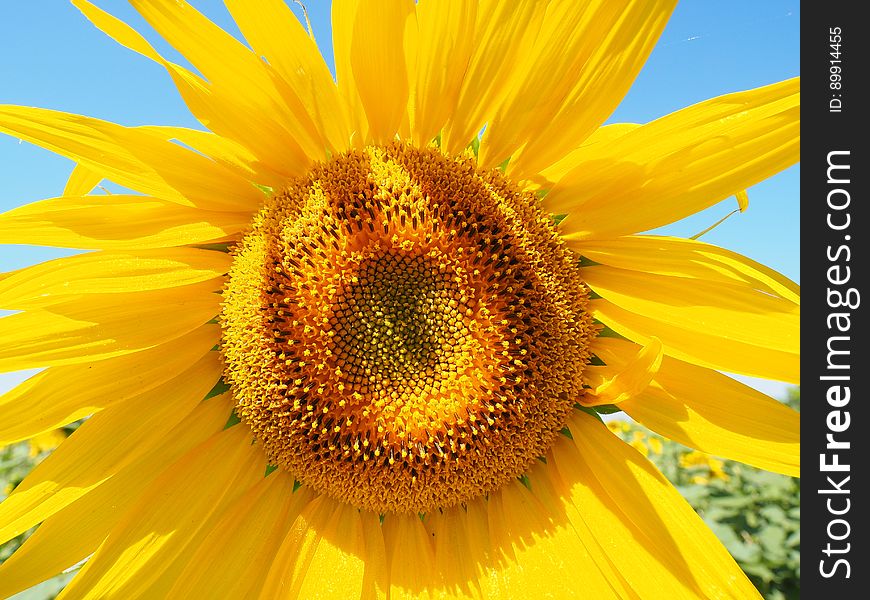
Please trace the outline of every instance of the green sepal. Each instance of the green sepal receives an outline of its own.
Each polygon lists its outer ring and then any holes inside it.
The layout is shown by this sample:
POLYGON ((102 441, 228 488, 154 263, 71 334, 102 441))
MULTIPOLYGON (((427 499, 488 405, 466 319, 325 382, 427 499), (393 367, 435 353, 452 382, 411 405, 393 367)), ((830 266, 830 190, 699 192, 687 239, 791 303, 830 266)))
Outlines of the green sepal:
POLYGON ((204 400, 207 400, 211 398, 224 393, 230 389, 230 385, 225 382, 221 376, 210 391, 205 396, 204 400))
POLYGON ((579 410, 592 416, 602 423, 603 423, 603 419, 597 411, 590 407, 586 407, 582 405, 575 403, 574 408, 579 410))
POLYGON ((234 409, 225 425, 223 429, 225 430, 230 428, 236 425, 241 422, 240 418, 239 418, 234 409))

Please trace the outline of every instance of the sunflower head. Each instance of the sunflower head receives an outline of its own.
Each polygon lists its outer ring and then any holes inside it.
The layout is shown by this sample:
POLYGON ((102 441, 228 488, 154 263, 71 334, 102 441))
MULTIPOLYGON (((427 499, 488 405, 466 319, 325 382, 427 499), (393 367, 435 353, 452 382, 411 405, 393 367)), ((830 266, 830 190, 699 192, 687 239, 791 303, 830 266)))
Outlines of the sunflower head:
POLYGON ((435 148, 418 149, 401 141, 338 155, 270 197, 237 252, 225 294, 223 351, 240 418, 251 426, 272 460, 319 490, 352 504, 381 512, 426 512, 480 496, 521 475, 550 445, 583 388, 583 371, 594 330, 577 261, 564 247, 534 194, 522 191, 496 170, 480 170, 473 158, 450 158, 435 148))

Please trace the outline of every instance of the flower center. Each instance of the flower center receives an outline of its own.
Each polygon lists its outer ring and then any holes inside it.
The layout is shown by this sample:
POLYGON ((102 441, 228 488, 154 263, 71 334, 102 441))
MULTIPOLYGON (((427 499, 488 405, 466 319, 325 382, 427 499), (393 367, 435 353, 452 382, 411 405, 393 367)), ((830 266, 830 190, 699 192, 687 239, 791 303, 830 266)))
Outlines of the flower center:
POLYGON ((522 192, 497 171, 478 171, 473 159, 452 159, 433 149, 418 149, 399 142, 340 155, 268 199, 237 251, 226 290, 223 312, 225 376, 233 388, 238 416, 250 426, 270 459, 316 489, 348 503, 379 512, 424 512, 476 498, 521 475, 549 446, 581 392, 589 342, 595 333, 576 259, 563 245, 532 194, 522 192))

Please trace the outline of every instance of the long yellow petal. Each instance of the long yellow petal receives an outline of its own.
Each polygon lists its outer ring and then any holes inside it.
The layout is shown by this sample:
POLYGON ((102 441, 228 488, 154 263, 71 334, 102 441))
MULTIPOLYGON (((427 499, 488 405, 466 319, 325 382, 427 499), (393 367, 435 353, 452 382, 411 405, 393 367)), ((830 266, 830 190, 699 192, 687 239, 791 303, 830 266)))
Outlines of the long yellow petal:
MULTIPOLYGON (((664 436, 705 452, 793 476, 800 476, 800 414, 785 405, 750 387, 712 370, 666 357, 650 386, 636 396, 621 403, 619 407, 639 422, 664 436)), ((592 349, 603 361, 618 368, 638 349, 634 344, 613 338, 598 338, 592 349)))
POLYGON ((220 295, 215 293, 221 286, 221 278, 198 284, 161 290, 77 299, 52 305, 43 309, 17 313, 0 319, 0 370, 18 370, 39 367, 81 363, 136 352, 177 338, 203 325, 217 315, 220 309, 220 295))
POLYGON ((475 23, 477 10, 477 0, 421 0, 417 5, 417 18, 419 33, 416 78, 412 83, 409 112, 412 140, 422 147, 428 144, 436 135, 453 112, 473 49, 475 23))
POLYGON ((0 540, 5 541, 25 531, 93 489, 138 457, 160 443, 169 430, 191 412, 213 386, 220 375, 221 365, 217 356, 210 355, 201 359, 182 375, 154 389, 122 402, 95 415, 84 423, 45 460, 36 467, 0 506, 0 540))
POLYGON ((155 248, 206 243, 238 234, 250 220, 250 213, 202 211, 155 198, 126 195, 105 196, 75 196, 54 198, 28 204, 0 214, 0 243, 37 245, 89 249, 124 249, 155 248))
POLYGON ((311 501, 313 494, 306 485, 293 492, 294 481, 292 476, 280 469, 256 484, 227 510, 194 552, 167 597, 182 598, 254 598, 258 596, 283 540, 302 509, 311 501))
POLYGON ((487 508, 488 513, 492 564, 488 565, 489 579, 481 581, 485 597, 503 597, 532 598, 539 597, 544 590, 553 598, 618 598, 614 585, 609 582, 589 552, 568 523, 554 515, 520 482, 512 482, 490 496, 487 508))
POLYGON ((442 147, 452 154, 458 154, 475 138, 510 90, 508 83, 524 57, 529 53, 536 38, 545 10, 545 3, 534 0, 518 0, 511 2, 500 0, 480 0, 476 20, 473 49, 461 87, 456 105, 442 132, 442 147))
POLYGON ((434 550, 428 532, 417 515, 397 514, 389 514, 384 517, 383 527, 389 571, 389 600, 431 600, 435 592, 434 588, 441 578, 434 568, 435 564, 434 550))
POLYGON ((283 0, 264 0, 254 3, 244 0, 227 0, 226 5, 245 37, 259 56, 265 57, 267 61, 289 86, 297 92, 309 118, 328 141, 333 152, 341 152, 347 149, 352 131, 347 118, 345 107, 339 95, 338 90, 314 40, 304 29, 302 25, 283 0))
MULTIPOLYGON (((73 4, 99 29, 120 44, 156 62, 166 69, 191 112, 205 126, 219 135, 232 139, 250 149, 271 173, 278 173, 290 177, 301 174, 310 162, 310 158, 286 128, 273 118, 282 114, 283 102, 276 107, 272 105, 264 109, 261 105, 267 98, 255 98, 253 108, 248 100, 251 96, 243 96, 238 89, 225 82, 222 86, 207 81, 178 65, 165 60, 144 38, 128 25, 85 0, 72 0, 73 4)), ((253 73, 262 68, 255 59, 253 73)))
POLYGON ((618 138, 641 126, 634 123, 614 123, 600 127, 587 137, 580 146, 555 163, 535 174, 526 174, 526 180, 531 188, 549 190, 555 182, 560 180, 580 163, 584 161, 589 154, 590 146, 597 144, 607 144, 612 143, 618 138))
POLYGON ((557 439, 550 456, 560 476, 566 497, 577 509, 568 514, 583 520, 577 530, 588 529, 615 563, 619 565, 622 576, 641 598, 675 597, 680 598, 732 598, 736 600, 761 597, 722 545, 691 507, 657 469, 636 451, 616 437, 592 416, 577 412, 569 424, 573 440, 557 439))
POLYGON ((111 294, 148 291, 194 284, 224 276, 232 262, 228 253, 192 248, 173 248, 169 249, 141 250, 134 252, 96 252, 52 260, 19 270, 0 282, 0 308, 21 310, 41 307, 91 294, 111 294))
POLYGON ((369 550, 366 546, 361 515, 359 509, 320 495, 301 511, 274 557, 273 562, 259 595, 261 599, 285 598, 289 600, 314 598, 342 600, 349 600, 363 597, 367 556, 369 550))
POLYGON ((219 342, 220 330, 217 325, 205 325, 177 339, 143 351, 81 365, 59 366, 43 370, 0 397, 0 446, 26 439, 80 419, 172 380, 210 351, 219 342))
POLYGON ((735 252, 696 240, 671 237, 645 235, 641 236, 627 236, 609 240, 601 240, 582 243, 568 243, 579 253, 593 261, 615 267, 655 274, 725 283, 741 284, 790 301, 796 304, 800 302, 800 287, 789 279, 774 270, 735 252))
POLYGON ((219 27, 184 1, 164 0, 131 0, 131 3, 156 31, 192 63, 211 85, 213 90, 224 95, 232 94, 238 103, 258 113, 258 117, 264 121, 271 120, 305 151, 306 155, 314 159, 325 159, 327 143, 308 114, 305 106, 293 87, 276 76, 270 65, 260 59, 239 41, 219 27))
POLYGON ((6 597, 51 577, 86 558, 96 550, 116 524, 154 479, 170 465, 212 436, 223 429, 231 412, 233 401, 226 393, 202 403, 146 453, 73 502, 47 518, 14 554, 0 565, 0 596, 6 597))
POLYGON ((272 170, 258 159, 252 151, 238 142, 211 132, 182 127, 168 126, 151 126, 136 127, 142 130, 147 131, 169 141, 177 141, 207 156, 235 173, 244 179, 256 184, 269 186, 275 188, 283 186, 287 178, 272 170))
POLYGON ((525 57, 510 83, 510 94, 496 110, 481 141, 480 156, 483 167, 494 167, 515 154, 518 149, 528 144, 528 151, 523 151, 524 170, 508 165, 509 172, 520 178, 558 160, 581 143, 615 108, 639 71, 665 24, 674 5, 673 1, 626 0, 621 2, 610 0, 555 0, 549 3, 535 45, 525 57))
POLYGON ((164 598, 185 565, 185 554, 201 542, 214 525, 222 512, 263 477, 266 464, 261 448, 251 444, 251 433, 247 427, 238 424, 214 436, 168 468, 144 491, 139 500, 124 516, 80 572, 61 594, 58 599, 97 598, 164 598))
POLYGON ((435 571, 441 575, 443 581, 433 595, 439 600, 450 600, 467 599, 480 600, 484 599, 479 583, 479 572, 475 560, 472 542, 469 538, 472 534, 466 519, 470 518, 463 507, 454 507, 441 511, 434 511, 426 515, 426 526, 431 533, 435 548, 435 571))
POLYGON ((574 155, 576 166, 554 185, 544 199, 544 207, 555 214, 569 213, 559 226, 568 240, 601 239, 653 229, 698 212, 779 172, 799 160, 800 82, 797 78, 753 90, 718 97, 681 110, 635 129, 611 143, 590 145, 582 156, 574 155))
POLYGON ((210 210, 244 211, 253 210, 262 199, 262 193, 235 173, 210 159, 142 129, 125 127, 85 116, 29 107, 0 106, 0 131, 13 135, 69 158, 96 172, 101 173, 115 182, 148 195, 152 195, 184 205, 210 210))
POLYGON ((409 71, 414 65, 415 55, 406 56, 406 44, 415 39, 417 26, 414 0, 373 0, 358 6, 355 14, 350 54, 350 61, 354 77, 369 126, 369 135, 376 143, 385 143, 393 139, 407 115, 409 88, 409 71))
POLYGON ((351 61, 351 49, 355 19, 360 0, 333 0, 331 7, 333 38, 333 51, 335 63, 336 79, 340 94, 347 108, 349 123, 352 129, 351 138, 352 145, 356 147, 362 147, 368 138, 368 124, 363 106, 359 94, 353 72, 351 61))
POLYGON ((661 340, 665 353, 704 366, 737 373, 792 382, 799 382, 799 340, 800 306, 788 300, 769 294, 743 282, 728 283, 703 279, 646 273, 601 265, 585 268, 584 279, 602 298, 592 301, 591 305, 597 318, 624 336, 646 346, 653 335, 661 340))
MULTIPOLYGON (((587 30, 576 34, 584 37, 583 52, 592 51, 582 63, 575 75, 569 70, 562 78, 564 82, 570 82, 570 88, 556 105, 544 104, 547 108, 534 114, 519 139, 528 141, 512 158, 508 166, 508 173, 519 179, 535 173, 565 157, 602 124, 618 105, 633 83, 659 38, 676 4, 676 0, 634 0, 624 3, 615 3, 611 0, 606 0, 590 10, 589 20, 584 24, 587 30), (611 11, 614 7, 618 12, 614 15, 611 11)), ((553 93, 557 98, 561 93, 559 80, 561 71, 550 74, 550 85, 544 94, 553 93)), ((551 54, 540 67, 546 72, 554 58, 551 54)), ((535 90, 526 85, 523 90, 535 90)), ((512 115, 505 114, 509 120, 512 115)))

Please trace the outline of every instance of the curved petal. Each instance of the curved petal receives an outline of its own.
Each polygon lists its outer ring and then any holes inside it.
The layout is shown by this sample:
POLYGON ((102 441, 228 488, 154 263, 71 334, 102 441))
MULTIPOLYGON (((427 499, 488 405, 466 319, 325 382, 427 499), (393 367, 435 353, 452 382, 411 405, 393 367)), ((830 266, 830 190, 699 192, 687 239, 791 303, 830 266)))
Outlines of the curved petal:
POLYGON ((92 294, 111 294, 148 291, 195 284, 223 276, 229 269, 231 258, 227 253, 193 248, 174 248, 170 249, 141 250, 134 253, 108 252, 95 252, 51 260, 16 271, 0 283, 0 307, 21 310, 45 306, 92 294))
POLYGON ((619 571, 640 598, 674 597, 679 598, 761 598, 758 593, 722 545, 692 508, 654 466, 628 445, 617 438, 592 416, 577 411, 569 424, 574 442, 563 438, 557 440, 550 455, 559 475, 564 502, 572 504, 575 510, 568 506, 568 516, 577 522, 578 532, 588 530, 615 564, 630 566, 619 571))
MULTIPOLYGON (((800 471, 800 413, 750 387, 712 370, 666 357, 651 385, 635 396, 621 403, 619 407, 643 425, 664 436, 707 453, 746 463, 764 469, 799 477, 800 471)), ((592 347, 596 355, 610 365, 620 366, 626 362, 639 347, 629 342, 612 338, 599 338, 592 347)))
POLYGON ((100 597, 147 598, 165 598, 184 565, 183 557, 214 525, 221 512, 263 477, 266 464, 261 448, 251 444, 250 430, 239 424, 217 434, 170 466, 143 492, 138 501, 122 518, 76 577, 68 584, 59 597, 65 600, 100 597))
POLYGON ((412 141, 421 146, 428 144, 437 134, 453 112, 473 48, 475 22, 478 0, 420 0, 416 7, 419 32, 419 40, 415 81, 411 82, 409 114, 412 141))
POLYGON ((127 195, 75 196, 54 198, 28 204, 0 214, 0 244, 21 244, 90 249, 123 249, 158 248, 210 242, 238 234, 250 222, 250 213, 212 212, 186 207, 162 199, 127 195))
POLYGON ((774 270, 738 253, 696 240, 661 236, 643 235, 568 244, 584 257, 595 262, 618 268, 656 274, 726 283, 737 283, 787 300, 796 304, 800 303, 800 286, 774 270))
MULTIPOLYGON (((241 58, 241 62, 254 65, 251 75, 272 92, 265 96, 251 95, 247 87, 235 87, 232 78, 215 83, 209 82, 178 65, 164 60, 145 39, 128 25, 85 0, 72 0, 73 4, 99 29, 123 46, 152 60, 166 69, 191 112, 207 128, 246 147, 272 172, 288 177, 301 174, 312 159, 278 118, 287 112, 283 100, 274 105, 276 92, 270 83, 263 84, 262 63, 250 54, 251 59, 241 58)), ((248 52, 233 39, 229 44, 231 53, 239 50, 248 52)), ((186 9, 192 11, 186 4, 186 9)))
POLYGON ((220 328, 215 325, 205 325, 177 339, 143 351, 81 365, 51 367, 36 374, 0 397, 0 446, 16 442, 62 426, 145 392, 172 380, 214 348, 220 338, 220 328))
POLYGON ((600 239, 650 230, 698 212, 786 168, 799 160, 800 82, 797 78, 753 90, 718 97, 681 110, 630 131, 612 143, 592 145, 574 159, 576 166, 554 185, 544 199, 544 207, 555 214, 569 213, 560 226, 564 237, 569 240, 600 239))
POLYGON ((13 555, 0 565, 0 596, 5 597, 32 586, 53 576, 91 555, 102 543, 121 517, 138 500, 139 496, 165 468, 223 429, 231 412, 233 403, 229 395, 222 395, 199 404, 192 412, 140 458, 129 463, 103 482, 43 521, 36 530, 13 555))
POLYGON ((35 468, 0 506, 0 540, 7 540, 20 534, 98 486, 125 466, 164 441, 163 437, 201 401, 220 376, 221 366, 217 356, 205 356, 182 375, 161 386, 118 404, 95 415, 83 424, 47 458, 35 468))
POLYGON ((585 395, 578 398, 578 402, 585 406, 594 406, 608 404, 618 404, 642 392, 650 383, 659 369, 662 361, 662 343, 654 336, 647 347, 634 347, 637 353, 617 366, 609 363, 605 366, 586 366, 586 374, 587 380, 592 386, 585 395))
POLYGON ((312 501, 313 493, 306 485, 294 492, 294 481, 292 476, 280 469, 259 482, 227 509, 216 525, 193 552, 168 595, 175 598, 254 598, 259 594, 284 538, 303 508, 312 501))
MULTIPOLYGON (((371 567, 368 558, 369 553, 383 552, 383 548, 373 548, 366 538, 363 518, 376 518, 374 514, 364 515, 356 508, 320 495, 301 511, 276 554, 259 596, 264 600, 275 598, 299 599, 316 598, 341 600, 374 597, 373 581, 366 576, 371 567)), ((383 564, 385 560, 372 556, 371 565, 383 564)))
POLYGON ((480 152, 481 164, 487 168, 494 167, 513 155, 517 155, 508 166, 508 172, 520 179, 560 159, 596 129, 616 107, 640 70, 673 9, 674 1, 627 0, 619 3, 612 0, 562 1, 549 2, 535 45, 527 55, 510 83, 510 92, 502 105, 496 108, 481 142, 480 152))
POLYGON ((63 192, 63 196, 83 196, 89 193, 104 179, 103 175, 92 170, 80 164, 76 164, 68 179, 63 192))
MULTIPOLYGON (((790 300, 759 289, 755 282, 736 279, 724 281, 718 276, 708 277, 702 268, 695 277, 658 274, 600 265, 584 268, 584 280, 601 298, 590 302, 596 317, 619 333, 639 343, 647 344, 650 336, 658 337, 664 345, 665 353, 700 365, 727 371, 794 382, 799 381, 799 344, 800 306, 790 300)), ((669 264, 668 257, 662 256, 662 261, 669 264)))
POLYGON ((18 137, 71 159, 123 186, 181 204, 209 210, 230 211, 251 211, 262 201, 262 192, 230 170, 202 155, 171 142, 140 128, 130 128, 88 117, 38 108, 11 106, 0 106, 0 131, 18 137))
POLYGON ((173 340, 203 325, 216 316, 220 309, 221 296, 215 292, 221 288, 222 278, 198 284, 167 289, 72 300, 52 305, 42 309, 18 313, 0 319, 0 370, 15 370, 87 362, 131 353, 173 340))

